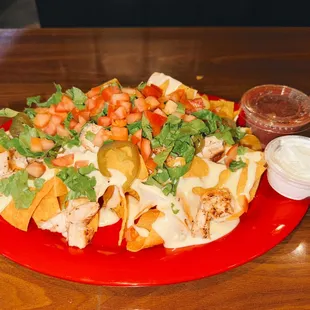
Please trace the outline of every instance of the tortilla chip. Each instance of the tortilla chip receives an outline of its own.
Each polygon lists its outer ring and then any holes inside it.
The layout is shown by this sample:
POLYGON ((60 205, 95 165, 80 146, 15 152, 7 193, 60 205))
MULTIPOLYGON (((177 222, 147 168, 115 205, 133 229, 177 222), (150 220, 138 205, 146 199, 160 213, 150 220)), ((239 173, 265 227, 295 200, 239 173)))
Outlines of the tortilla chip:
POLYGON ((126 193, 127 194, 131 196, 137 200, 140 201, 140 197, 138 193, 134 190, 131 188, 129 188, 126 193))
POLYGON ((223 117, 228 118, 233 120, 235 115, 234 114, 234 102, 230 101, 222 100, 223 99, 219 100, 210 100, 210 108, 213 112, 221 117, 223 117))
POLYGON ((51 189, 49 193, 44 197, 38 205, 34 212, 32 216, 32 217, 38 226, 40 222, 45 221, 46 221, 61 211, 60 208, 58 200, 54 193, 53 189, 51 189))
POLYGON ((185 178, 194 177, 204 177, 208 175, 209 173, 209 168, 208 164, 201 158, 196 156, 194 157, 189 170, 183 177, 185 178))
POLYGON ((182 206, 183 206, 183 209, 186 215, 189 222, 192 223, 194 219, 193 218, 191 214, 191 209, 186 199, 182 193, 179 198, 180 198, 182 206))
POLYGON ((60 178, 56 177, 54 177, 54 196, 57 197, 66 196, 68 192, 67 186, 66 186, 60 178))
POLYGON ((262 150, 262 146, 261 143, 257 137, 251 134, 247 134, 239 141, 240 145, 247 147, 255 151, 260 151, 262 150))
POLYGON ((220 173, 218 185, 217 183, 216 187, 221 188, 219 187, 223 187, 223 186, 227 181, 231 174, 231 171, 229 169, 225 169, 227 170, 224 170, 220 173))
POLYGON ((251 202, 254 198, 260 182, 261 177, 266 170, 267 169, 266 162, 264 158, 262 158, 257 164, 256 174, 255 179, 255 183, 254 183, 252 188, 250 191, 250 200, 251 202))
POLYGON ((143 180, 147 179, 149 174, 148 175, 148 171, 144 161, 141 155, 139 155, 140 159, 140 164, 139 171, 137 175, 137 179, 143 180))
POLYGON ((112 197, 115 189, 115 186, 113 185, 108 187, 103 195, 103 203, 102 207, 106 207, 108 202, 112 197))
POLYGON ((53 178, 44 183, 43 187, 42 188, 36 195, 32 203, 28 209, 17 209, 16 210, 14 201, 12 200, 8 206, 2 211, 1 216, 9 223, 13 226, 21 230, 26 231, 28 230, 28 226, 31 218, 35 210, 40 203, 43 198, 50 192, 52 188, 54 183, 54 182, 53 178))
POLYGON ((170 82, 168 78, 164 83, 159 86, 159 88, 161 88, 163 92, 163 95, 165 95, 168 87, 169 87, 169 82, 170 82))
POLYGON ((97 232, 99 224, 99 212, 97 212, 90 222, 87 226, 87 227, 91 229, 95 232, 97 232))
POLYGON ((156 209, 152 209, 142 215, 139 220, 136 226, 147 230, 149 231, 149 236, 145 237, 140 236, 132 226, 128 232, 130 234, 131 240, 127 240, 127 247, 126 245, 127 250, 133 252, 137 252, 143 249, 152 247, 161 244, 163 244, 163 240, 156 232, 152 227, 152 225, 159 217, 164 215, 162 212, 156 209))
POLYGON ((125 232, 127 223, 128 215, 127 201, 126 198, 121 196, 121 201, 119 207, 118 205, 119 211, 120 212, 117 212, 115 207, 115 211, 122 220, 121 231, 120 229, 119 236, 118 245, 120 246, 124 237, 125 232))

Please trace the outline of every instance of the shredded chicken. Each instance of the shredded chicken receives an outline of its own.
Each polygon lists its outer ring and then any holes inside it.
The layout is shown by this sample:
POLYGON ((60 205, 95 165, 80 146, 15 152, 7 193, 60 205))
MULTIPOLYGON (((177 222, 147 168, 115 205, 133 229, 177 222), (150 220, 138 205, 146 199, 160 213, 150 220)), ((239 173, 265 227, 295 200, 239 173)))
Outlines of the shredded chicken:
POLYGON ((39 228, 49 230, 53 232, 57 232, 62 234, 67 239, 69 246, 75 246, 79 248, 85 248, 89 244, 93 237, 95 232, 93 229, 87 226, 99 210, 99 204, 96 202, 91 202, 86 198, 78 198, 80 199, 71 200, 67 208, 53 217, 39 225, 39 228))
POLYGON ((217 162, 221 157, 225 150, 223 141, 222 141, 218 139, 215 136, 205 137, 205 144, 203 149, 202 152, 203 157, 210 160, 217 162))
POLYGON ((6 177, 11 174, 11 172, 9 162, 10 159, 9 152, 7 151, 0 153, 0 177, 6 177))
POLYGON ((210 238, 210 221, 213 220, 222 219, 234 213, 232 197, 228 189, 211 189, 205 192, 201 197, 201 203, 196 215, 191 225, 191 232, 193 236, 200 236, 204 238, 210 238))
POLYGON ((86 139, 86 136, 87 132, 90 132, 96 135, 102 128, 102 127, 92 123, 88 124, 83 128, 83 129, 80 135, 80 139, 81 143, 84 148, 89 150, 92 152, 98 152, 98 147, 93 144, 91 140, 86 139))
POLYGON ((23 156, 19 153, 16 151, 12 151, 11 154, 10 165, 13 170, 19 170, 24 169, 28 166, 28 162, 27 158, 23 156))

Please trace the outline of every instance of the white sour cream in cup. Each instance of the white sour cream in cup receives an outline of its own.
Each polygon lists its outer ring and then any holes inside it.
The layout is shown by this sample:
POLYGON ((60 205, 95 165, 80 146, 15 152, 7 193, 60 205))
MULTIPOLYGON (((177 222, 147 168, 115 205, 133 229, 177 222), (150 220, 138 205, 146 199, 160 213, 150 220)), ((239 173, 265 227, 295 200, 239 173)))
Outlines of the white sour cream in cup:
POLYGON ((265 151, 266 160, 268 165, 267 175, 269 183, 273 189, 285 197, 296 200, 301 200, 310 197, 310 138, 299 136, 289 135, 276 138, 269 143, 266 148, 265 151))

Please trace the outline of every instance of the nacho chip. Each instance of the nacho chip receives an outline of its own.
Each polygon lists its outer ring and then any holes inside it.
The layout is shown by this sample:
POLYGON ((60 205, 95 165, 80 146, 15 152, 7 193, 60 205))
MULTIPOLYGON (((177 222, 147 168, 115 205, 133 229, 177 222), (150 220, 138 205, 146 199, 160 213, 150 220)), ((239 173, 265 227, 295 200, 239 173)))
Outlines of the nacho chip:
POLYGON ((163 240, 156 232, 152 227, 152 225, 159 217, 164 215, 160 210, 152 209, 142 215, 139 220, 136 226, 143 229, 145 229, 150 232, 147 237, 143 237, 138 234, 134 227, 129 228, 128 233, 130 240, 127 240, 127 247, 126 245, 127 250, 133 252, 137 252, 143 249, 152 247, 161 244, 163 244, 163 240))
POLYGON ((257 137, 252 134, 247 134, 239 141, 240 145, 247 147, 255 151, 261 151, 262 149, 262 147, 261 143, 257 137))
POLYGON ((32 203, 28 209, 17 209, 16 210, 14 201, 12 200, 8 206, 2 211, 1 216, 9 223, 13 226, 21 230, 26 231, 28 230, 28 226, 31 218, 35 210, 40 203, 43 198, 50 192, 52 188, 54 183, 53 179, 46 181, 42 188, 36 195, 32 203))
POLYGON ((87 226, 88 228, 94 230, 92 231, 97 232, 99 224, 99 214, 98 211, 87 226))
POLYGON ((163 92, 163 94, 166 94, 167 89, 168 89, 170 81, 169 80, 168 78, 164 83, 159 86, 159 88, 161 88, 163 92))
POLYGON ((222 100, 223 99, 219 100, 210 100, 210 108, 213 112, 221 117, 226 118, 232 119, 233 120, 235 115, 234 114, 234 102, 230 101, 222 100))
POLYGON ((227 170, 224 170, 220 173, 218 185, 217 183, 216 187, 220 187, 219 188, 224 186, 224 185, 227 181, 231 174, 231 171, 229 169, 225 169, 227 170))
POLYGON ((204 177, 208 175, 209 173, 209 168, 208 164, 201 158, 196 156, 194 157, 189 170, 183 177, 183 178, 196 177, 204 177))
POLYGON ((103 195, 103 203, 102 207, 106 207, 109 201, 112 197, 115 189, 115 186, 113 185, 108 187, 103 195))
POLYGON ((68 192, 67 186, 64 183, 60 178, 56 177, 54 177, 54 196, 57 197, 66 196, 68 192))
POLYGON ((119 236, 118 245, 120 246, 124 237, 128 217, 128 213, 127 202, 126 198, 121 196, 121 201, 119 206, 118 207, 118 213, 115 208, 115 211, 119 216, 122 220, 121 231, 120 229, 119 236))
POLYGON ((138 173, 136 178, 142 180, 143 180, 147 179, 149 174, 148 175, 148 171, 144 161, 141 155, 139 153, 140 161, 140 165, 138 173))
POLYGON ((140 197, 138 193, 134 189, 130 188, 129 187, 129 191, 128 189, 126 193, 127 194, 131 196, 137 200, 138 201, 140 201, 140 197))
POLYGON ((32 217, 38 226, 40 222, 45 221, 46 221, 61 211, 57 197, 54 195, 54 191, 52 188, 49 193, 44 197, 38 205, 34 212, 32 216, 32 217))

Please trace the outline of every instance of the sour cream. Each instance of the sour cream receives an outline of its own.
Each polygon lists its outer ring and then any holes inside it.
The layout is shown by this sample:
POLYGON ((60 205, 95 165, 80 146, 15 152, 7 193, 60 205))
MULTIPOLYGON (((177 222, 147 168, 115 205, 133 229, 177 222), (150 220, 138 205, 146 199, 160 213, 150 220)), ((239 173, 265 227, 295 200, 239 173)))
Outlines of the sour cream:
POLYGON ((296 200, 301 200, 310 197, 310 138, 299 136, 282 136, 271 141, 267 146, 265 152, 268 165, 268 171, 267 175, 269 183, 277 192, 286 197, 296 200))

